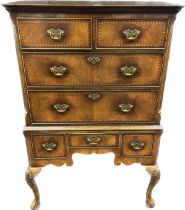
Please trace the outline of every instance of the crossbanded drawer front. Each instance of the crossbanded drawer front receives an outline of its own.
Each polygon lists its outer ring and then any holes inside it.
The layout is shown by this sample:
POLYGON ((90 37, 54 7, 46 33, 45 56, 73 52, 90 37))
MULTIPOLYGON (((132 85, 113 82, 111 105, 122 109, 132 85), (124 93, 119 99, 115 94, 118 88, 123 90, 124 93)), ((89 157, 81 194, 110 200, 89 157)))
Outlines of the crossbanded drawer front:
POLYGON ((161 20, 133 20, 113 19, 98 19, 97 22, 97 48, 164 48, 166 39, 167 21, 161 20))
POLYGON ((99 148, 106 147, 114 147, 114 148, 118 147, 118 136, 114 134, 99 134, 93 133, 95 134, 71 134, 70 137, 70 147, 80 148, 83 147, 87 148, 88 147, 101 147, 99 148))
POLYGON ((122 154, 125 156, 152 156, 153 147, 155 142, 155 135, 153 134, 125 134, 123 135, 122 150, 122 154))
POLYGON ((65 49, 76 48, 91 48, 91 19, 85 18, 77 18, 79 19, 71 18, 58 18, 30 19, 18 18, 18 21, 17 21, 19 33, 21 47, 24 48, 61 48, 65 49))
POLYGON ((160 78, 162 73, 162 55, 153 54, 149 55, 145 54, 139 55, 138 54, 132 55, 124 55, 116 54, 118 55, 88 54, 81 55, 75 54, 45 54, 40 53, 36 54, 23 54, 25 72, 28 86, 75 86, 92 85, 106 86, 111 85, 126 86, 130 86, 134 85, 139 86, 146 85, 155 86, 159 86, 160 82, 160 78))
POLYGON ((152 133, 147 131, 143 133, 142 132, 136 133, 131 132, 125 133, 122 136, 121 155, 122 159, 126 164, 139 163, 146 165, 152 165, 156 164, 158 152, 158 150, 160 142, 160 138, 161 132, 154 132, 152 133))
POLYGON ((64 137, 64 135, 32 135, 31 137, 33 154, 35 159, 54 158, 59 158, 66 157, 66 147, 64 137))
POLYGON ((115 91, 99 92, 91 92, 85 91, 79 92, 65 91, 67 92, 58 91, 60 92, 48 91, 30 91, 29 94, 31 113, 32 123, 84 123, 103 122, 107 123, 111 122, 146 123, 154 123, 156 118, 157 110, 156 111, 157 104, 158 92, 152 91, 146 92, 148 91, 138 92, 134 91, 126 92, 115 91))

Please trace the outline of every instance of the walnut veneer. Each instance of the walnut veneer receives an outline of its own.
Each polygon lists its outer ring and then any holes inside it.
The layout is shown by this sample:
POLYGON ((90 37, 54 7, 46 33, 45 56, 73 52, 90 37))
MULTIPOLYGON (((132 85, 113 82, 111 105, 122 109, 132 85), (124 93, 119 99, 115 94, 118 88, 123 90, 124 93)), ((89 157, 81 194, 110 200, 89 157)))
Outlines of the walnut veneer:
POLYGON ((147 191, 146 202, 149 207, 154 207, 154 201, 151 195, 153 189, 160 177, 160 172, 156 165, 158 151, 162 129, 160 125, 160 112, 164 88, 173 25, 176 15, 181 10, 181 6, 156 2, 100 2, 48 1, 21 1, 4 5, 10 13, 15 29, 15 34, 26 113, 26 124, 24 131, 28 151, 29 167, 26 173, 26 181, 32 189, 35 196, 31 208, 35 210, 40 205, 40 195, 34 177, 41 171, 41 167, 51 164, 59 166, 65 164, 69 166, 73 164, 72 155, 76 153, 90 154, 94 152, 100 154, 111 152, 115 154, 115 165, 138 163, 147 166, 147 171, 152 175, 147 191))

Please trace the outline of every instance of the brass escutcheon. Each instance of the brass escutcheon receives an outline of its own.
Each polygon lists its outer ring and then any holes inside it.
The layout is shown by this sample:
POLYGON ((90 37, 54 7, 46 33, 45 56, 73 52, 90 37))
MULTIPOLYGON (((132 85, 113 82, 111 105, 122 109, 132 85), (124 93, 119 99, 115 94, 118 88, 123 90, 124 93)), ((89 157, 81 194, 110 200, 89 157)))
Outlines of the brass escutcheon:
POLYGON ((52 151, 56 148, 56 144, 52 142, 45 142, 47 143, 43 143, 42 146, 46 151, 52 151))
POLYGON ((88 142, 91 146, 95 146, 100 143, 101 143, 101 138, 96 136, 91 136, 86 138, 87 144, 88 142))
POLYGON ((69 105, 67 104, 55 104, 54 107, 56 111, 62 113, 66 112, 69 108, 69 105))
POLYGON ((125 66, 121 67, 121 73, 125 76, 129 77, 133 75, 134 75, 137 70, 137 68, 133 66, 125 66))
POLYGON ((88 98, 94 100, 94 101, 100 99, 101 97, 101 95, 97 93, 90 93, 89 95, 88 93, 88 98))
POLYGON ((90 56, 92 57, 88 57, 87 60, 88 62, 94 65, 97 64, 99 64, 101 60, 101 58, 96 56, 90 56))
POLYGON ((135 142, 131 142, 130 145, 133 150, 141 150, 143 147, 144 149, 145 143, 141 141, 133 141, 135 142))
POLYGON ((124 103, 117 106, 121 109, 121 110, 123 113, 127 113, 131 111, 132 110, 134 106, 132 104, 128 103, 126 104, 124 103))
POLYGON ((141 33, 141 31, 137 29, 125 29, 127 30, 123 30, 122 32, 124 36, 125 37, 127 38, 125 39, 129 39, 127 40, 132 41, 138 38, 141 33))
POLYGON ((65 31, 61 29, 56 29, 52 28, 47 30, 47 34, 49 35, 51 39, 56 40, 61 40, 65 35, 65 31))
POLYGON ((50 67, 50 70, 55 76, 60 77, 64 75, 64 73, 66 73, 68 69, 67 68, 67 67, 60 65, 62 66, 56 66, 50 67))

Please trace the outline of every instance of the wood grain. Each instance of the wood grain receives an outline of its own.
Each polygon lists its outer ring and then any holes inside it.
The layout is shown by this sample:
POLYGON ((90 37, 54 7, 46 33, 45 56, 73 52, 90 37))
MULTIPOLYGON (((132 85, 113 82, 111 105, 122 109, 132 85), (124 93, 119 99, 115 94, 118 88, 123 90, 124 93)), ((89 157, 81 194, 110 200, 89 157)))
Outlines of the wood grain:
POLYGON ((129 47, 132 48, 137 47, 135 48, 160 47, 164 47, 165 41, 165 37, 167 26, 167 22, 165 21, 161 21, 155 20, 151 21, 143 20, 131 20, 109 19, 102 19, 104 20, 99 19, 98 21, 97 19, 97 48, 125 48, 129 47), (132 41, 128 40, 123 36, 122 31, 127 29, 136 29, 141 31, 141 32, 140 36, 136 39, 132 41))
POLYGON ((162 56, 157 54, 150 54, 152 55, 144 54, 140 55, 136 54, 125 55, 121 54, 97 54, 99 53, 91 54, 86 53, 82 54, 52 54, 38 53, 36 54, 23 54, 24 61, 24 65, 26 78, 28 86, 82 86, 86 85, 99 86, 143 86, 147 85, 152 86, 159 86, 160 82, 160 78, 162 73, 162 56), (54 66, 63 66, 67 67, 67 72, 60 77, 55 76, 49 69, 54 66), (131 76, 125 76, 121 71, 121 67, 125 66, 133 66, 137 68, 136 73, 131 76), (87 62, 87 58, 94 56, 101 59, 100 63, 95 65, 87 62))
POLYGON ((114 130, 108 131, 75 131, 49 130, 51 131, 34 129, 32 131, 28 131, 28 130, 24 132, 28 149, 30 167, 42 167, 51 164, 58 166, 65 164, 71 166, 73 162, 72 155, 76 153, 85 154, 93 154, 91 153, 102 154, 109 153, 111 152, 115 154, 115 161, 114 159, 116 165, 123 163, 129 165, 135 163, 140 163, 144 165, 153 165, 156 163, 160 138, 162 131, 161 129, 157 130, 156 129, 139 131, 139 127, 133 130, 118 131, 114 130), (136 141, 139 140, 145 142, 145 147, 141 150, 136 152, 131 149, 129 143, 132 141, 136 141), (58 146, 52 151, 45 151, 42 147, 42 142, 53 142, 58 146), (101 143, 96 145, 91 145, 87 143, 86 138, 96 136, 101 139, 101 143), (36 154, 37 147, 39 149, 36 154))
POLYGON ((26 173, 26 181, 31 188, 35 197, 31 207, 34 210, 39 207, 40 201, 39 191, 34 178, 40 172, 40 168, 52 164, 58 166, 66 165, 70 167, 73 163, 72 155, 76 153, 85 154, 103 154, 111 152, 115 155, 114 164, 119 165, 123 163, 127 165, 138 163, 148 166, 147 171, 152 175, 147 191, 147 204, 150 208, 155 206, 151 195, 153 189, 160 177, 160 172, 156 165, 162 129, 160 125, 160 114, 170 48, 173 24, 177 14, 183 6, 156 2, 120 2, 116 1, 112 2, 50 1, 21 1, 3 5, 10 13, 15 29, 16 44, 26 113, 26 125, 24 129, 28 155, 29 167, 26 173), (123 36, 123 29, 137 29, 142 33, 134 40, 130 41, 123 36), (46 31, 51 28, 64 30, 64 38, 55 41, 46 31), (67 72, 60 78, 51 73, 50 66, 67 66, 67 72), (130 77, 125 77, 120 70, 122 66, 134 66, 138 70, 130 77), (57 111, 54 104, 68 104, 69 108, 63 113, 57 111), (129 104, 133 105, 132 109, 127 113, 121 111, 119 104, 129 104), (97 65, 87 62, 88 57, 99 57, 100 61, 97 65), (100 97, 93 100, 88 94, 99 94, 100 97))
POLYGON ((30 48, 58 48, 91 48, 91 19, 77 19, 73 18, 57 19, 30 19, 32 18, 27 19, 19 18, 17 22, 19 30, 20 36, 20 41, 21 47, 25 48, 29 47, 30 48), (61 40, 54 40, 50 38, 47 33, 47 29, 61 29, 65 31, 65 35, 63 39, 61 40))
POLYGON ((76 123, 80 123, 106 122, 110 123, 123 122, 140 123, 155 122, 157 113, 156 109, 157 103, 157 98, 158 92, 136 92, 132 91, 128 92, 95 92, 100 94, 101 98, 95 101, 87 97, 91 92, 45 92, 34 91, 29 93, 30 102, 31 106, 32 122, 35 123, 69 123, 71 122, 76 123), (57 112, 54 108, 54 104, 68 104, 69 108, 66 112, 62 113, 57 112), (127 104, 128 102, 134 106, 130 112, 126 113, 122 112, 118 106, 123 103, 127 104))

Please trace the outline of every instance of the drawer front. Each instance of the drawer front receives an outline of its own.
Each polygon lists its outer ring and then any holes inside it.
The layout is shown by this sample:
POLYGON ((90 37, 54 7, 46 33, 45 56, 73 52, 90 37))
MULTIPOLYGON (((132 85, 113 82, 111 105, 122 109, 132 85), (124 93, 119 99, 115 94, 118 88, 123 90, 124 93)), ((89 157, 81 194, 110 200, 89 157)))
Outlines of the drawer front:
POLYGON ((48 136, 42 135, 32 135, 32 139, 31 137, 32 143, 32 147, 34 156, 36 159, 42 158, 40 159, 49 158, 55 158, 66 157, 66 149, 64 137, 63 135, 52 135, 48 136))
POLYGON ((160 77, 162 70, 162 55, 109 55, 95 54, 91 55, 53 54, 24 54, 24 62, 25 72, 27 80, 27 84, 30 86, 53 86, 96 85, 104 86, 109 85, 129 86, 134 85, 140 86, 145 85, 154 85, 158 86, 160 82, 160 77))
POLYGON ((18 25, 21 47, 24 48, 61 48, 65 49, 76 48, 91 48, 91 19, 74 19, 70 18, 60 19, 54 19, 18 19, 18 25))
POLYGON ((125 134, 124 136, 123 134, 122 150, 122 154, 125 156, 152 156, 153 149, 155 142, 155 135, 149 134, 125 134))
POLYGON ((70 147, 104 147, 118 147, 118 137, 116 135, 112 134, 101 134, 103 135, 95 134, 75 134, 70 136, 70 147))
POLYGON ((72 92, 68 91, 64 92, 51 92, 47 91, 41 92, 32 91, 29 93, 32 121, 32 123, 77 123, 110 122, 129 122, 134 123, 143 122, 155 122, 156 109, 157 105, 157 98, 158 92, 120 92, 118 91, 114 92, 110 91, 104 92, 72 92))
POLYGON ((166 21, 154 20, 150 21, 140 20, 131 20, 113 19, 115 20, 109 19, 101 19, 97 20, 97 48, 160 48, 165 47, 165 39, 166 35, 167 23, 166 21))

